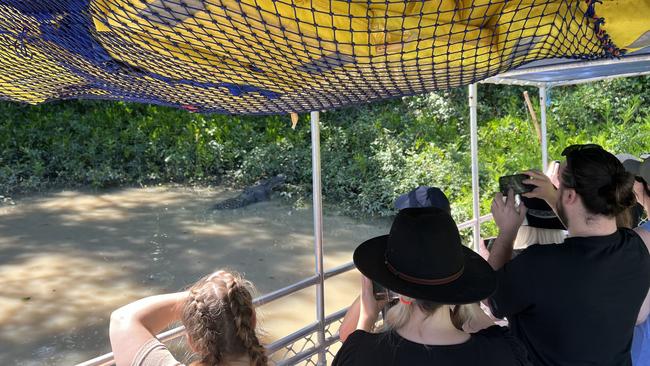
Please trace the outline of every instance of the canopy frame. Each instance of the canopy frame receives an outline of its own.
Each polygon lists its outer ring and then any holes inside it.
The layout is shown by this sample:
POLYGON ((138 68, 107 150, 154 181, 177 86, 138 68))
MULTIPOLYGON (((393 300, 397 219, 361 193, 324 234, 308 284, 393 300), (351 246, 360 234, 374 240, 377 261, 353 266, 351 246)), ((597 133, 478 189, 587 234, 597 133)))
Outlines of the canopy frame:
MULTIPOLYGON (((273 352, 309 335, 316 333, 317 339, 314 346, 302 351, 286 360, 277 362, 276 365, 292 365, 309 359, 317 354, 317 365, 326 365, 326 348, 340 340, 337 333, 327 337, 326 326, 342 318, 347 309, 342 309, 328 316, 324 312, 324 283, 326 279, 349 271, 355 268, 353 262, 325 271, 323 267, 323 226, 320 139, 320 120, 318 111, 312 111, 311 116, 312 176, 313 192, 314 242, 315 264, 314 275, 281 289, 277 290, 255 299, 255 304, 259 306, 289 295, 312 286, 316 286, 316 322, 301 329, 267 346, 268 352, 273 352)), ((487 79, 479 83, 486 83, 512 85, 534 86, 539 89, 541 120, 541 165, 545 170, 548 164, 547 118, 546 107, 549 102, 548 90, 553 87, 586 83, 623 77, 650 75, 650 47, 637 55, 633 54, 616 60, 587 61, 569 62, 562 60, 550 65, 519 68, 487 79), (582 68, 607 67, 622 64, 641 64, 644 70, 633 72, 623 72, 613 75, 598 75, 588 78, 572 79, 568 77, 561 80, 549 82, 532 81, 524 78, 536 73, 557 72, 582 68)), ((472 228, 474 241, 473 246, 475 250, 479 249, 481 224, 492 219, 490 214, 480 215, 478 140, 478 117, 477 110, 478 88, 476 83, 469 85, 470 131, 470 141, 472 173, 473 218, 458 225, 459 230, 472 228)), ((110 353, 82 363, 75 366, 106 366, 114 364, 112 354, 110 353)), ((181 336, 185 332, 181 326, 162 333, 157 337, 163 341, 167 341, 181 336)))

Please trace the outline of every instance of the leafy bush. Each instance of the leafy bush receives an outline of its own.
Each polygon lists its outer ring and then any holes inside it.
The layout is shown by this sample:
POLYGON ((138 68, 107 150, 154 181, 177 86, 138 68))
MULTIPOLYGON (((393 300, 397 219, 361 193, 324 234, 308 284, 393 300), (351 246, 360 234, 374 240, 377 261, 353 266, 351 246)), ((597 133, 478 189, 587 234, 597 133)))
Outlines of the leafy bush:
MULTIPOLYGON (((263 177, 282 173, 288 176, 287 196, 308 198, 311 190, 311 158, 309 118, 303 115, 295 131, 291 129, 288 116, 249 117, 206 116, 155 106, 93 101, 68 101, 35 106, 0 103, 0 195, 44 189, 54 185, 106 187, 120 185, 139 185, 162 182, 180 182, 192 184, 227 184, 238 186, 250 184, 263 177)), ((459 223, 471 217, 471 180, 467 92, 465 88, 332 111, 321 116, 322 176, 325 201, 338 204, 346 213, 384 216, 393 214, 392 202, 396 196, 420 185, 435 185, 443 188, 453 203, 453 213, 459 223)), ((596 142, 613 151, 637 154, 650 151, 650 78, 646 77, 552 89, 548 123, 550 159, 559 159, 562 148, 571 143, 596 142)), ((487 213, 498 177, 541 165, 540 148, 521 95, 526 88, 482 85, 479 91, 479 146, 482 213, 487 213)), ((536 90, 528 88, 532 98, 538 94, 536 90)), ((486 235, 494 229, 486 226, 486 235)))

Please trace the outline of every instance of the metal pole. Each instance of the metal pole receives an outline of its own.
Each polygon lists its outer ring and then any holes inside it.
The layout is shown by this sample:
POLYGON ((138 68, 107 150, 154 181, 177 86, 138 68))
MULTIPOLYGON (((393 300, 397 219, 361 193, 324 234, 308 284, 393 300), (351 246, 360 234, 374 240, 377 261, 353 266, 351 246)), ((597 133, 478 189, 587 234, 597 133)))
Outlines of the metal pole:
POLYGON ((547 116, 546 112, 547 94, 547 90, 546 86, 540 86, 539 91, 541 118, 541 143, 542 165, 542 171, 546 172, 548 165, 548 157, 547 134, 547 116))
POLYGON ((313 207, 314 237, 315 263, 315 274, 318 278, 316 286, 316 291, 317 323, 318 321, 317 335, 318 341, 317 346, 319 350, 318 359, 318 365, 326 365, 325 334, 324 284, 323 255, 323 244, 322 246, 323 232, 322 203, 321 170, 320 139, 319 112, 315 111, 311 113, 311 132, 312 154, 312 185, 313 207))
POLYGON ((474 247, 475 251, 479 252, 480 230, 480 226, 481 224, 479 219, 480 215, 479 198, 479 176, 478 153, 478 139, 477 116, 477 84, 469 84, 469 99, 470 117, 471 161, 472 183, 473 209, 473 226, 474 247))

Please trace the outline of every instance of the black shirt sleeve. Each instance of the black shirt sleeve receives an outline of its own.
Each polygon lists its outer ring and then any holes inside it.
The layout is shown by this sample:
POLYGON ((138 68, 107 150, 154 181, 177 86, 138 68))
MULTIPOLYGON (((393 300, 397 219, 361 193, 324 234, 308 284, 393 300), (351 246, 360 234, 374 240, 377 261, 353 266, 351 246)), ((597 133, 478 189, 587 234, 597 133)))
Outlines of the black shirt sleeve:
POLYGON ((531 267, 534 267, 536 254, 542 245, 534 245, 524 250, 521 254, 503 266, 497 273, 497 287, 496 291, 489 300, 492 311, 495 316, 499 318, 507 317, 521 312, 532 305, 531 291, 535 286, 532 282, 531 267))

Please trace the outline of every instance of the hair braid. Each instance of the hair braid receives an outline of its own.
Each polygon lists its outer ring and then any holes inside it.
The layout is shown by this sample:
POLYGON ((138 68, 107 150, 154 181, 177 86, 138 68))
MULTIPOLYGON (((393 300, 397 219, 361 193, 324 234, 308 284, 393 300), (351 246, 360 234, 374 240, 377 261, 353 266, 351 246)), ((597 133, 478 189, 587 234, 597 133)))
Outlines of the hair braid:
POLYGON ((214 329, 209 305, 206 302, 205 296, 197 289, 190 290, 190 298, 184 310, 189 315, 184 318, 191 316, 192 320, 186 321, 189 335, 192 339, 195 348, 199 351, 200 359, 200 364, 204 366, 215 366, 223 361, 223 351, 219 341, 220 333, 218 329, 214 329))
POLYGON ((252 297, 249 291, 237 281, 233 281, 228 286, 228 294, 230 309, 233 315, 237 337, 241 340, 250 358, 251 365, 258 366, 266 366, 268 361, 266 356, 265 349, 261 344, 255 331, 255 318, 252 297))

